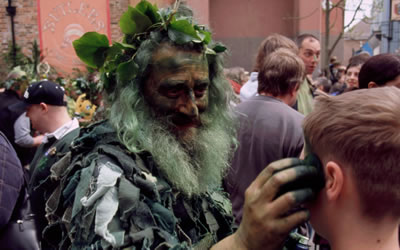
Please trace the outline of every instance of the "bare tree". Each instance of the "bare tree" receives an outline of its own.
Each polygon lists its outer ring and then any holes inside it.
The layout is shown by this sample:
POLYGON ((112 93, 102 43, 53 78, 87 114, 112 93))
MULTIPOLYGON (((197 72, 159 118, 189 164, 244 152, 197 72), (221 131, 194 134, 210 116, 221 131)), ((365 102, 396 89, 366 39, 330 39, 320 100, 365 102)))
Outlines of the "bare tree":
POLYGON ((343 37, 345 31, 356 21, 356 17, 358 12, 362 11, 363 0, 358 3, 353 15, 349 22, 343 26, 343 28, 332 44, 330 46, 330 34, 332 30, 335 25, 336 20, 334 20, 332 24, 331 20, 331 16, 334 11, 340 11, 343 17, 344 17, 346 9, 346 0, 340 0, 335 3, 330 2, 332 1, 325 0, 324 5, 325 3, 325 25, 324 48, 323 46, 324 51, 324 55, 321 67, 330 75, 330 71, 328 70, 329 66, 329 61, 331 57, 334 50, 339 42, 343 37))

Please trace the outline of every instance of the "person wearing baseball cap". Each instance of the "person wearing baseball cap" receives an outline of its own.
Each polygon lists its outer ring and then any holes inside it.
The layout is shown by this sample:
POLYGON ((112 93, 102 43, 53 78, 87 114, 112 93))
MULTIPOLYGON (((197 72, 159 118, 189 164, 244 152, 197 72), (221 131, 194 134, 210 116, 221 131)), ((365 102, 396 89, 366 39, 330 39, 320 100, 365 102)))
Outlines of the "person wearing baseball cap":
POLYGON ((64 89, 59 85, 50 81, 41 81, 32 84, 27 88, 23 96, 23 102, 21 105, 25 106, 26 114, 31 121, 32 127, 45 135, 43 142, 39 147, 30 165, 30 169, 31 177, 29 186, 29 190, 31 194, 32 208, 37 217, 36 223, 39 233, 47 226, 47 221, 45 217, 45 202, 44 198, 49 189, 48 185, 45 181, 50 174, 50 169, 52 165, 68 152, 73 139, 79 135, 79 123, 77 119, 71 119, 67 111, 66 103, 64 100, 64 89))
POLYGON ((23 105, 27 111, 27 116, 30 118, 33 128, 44 134, 48 133, 48 138, 53 136, 59 139, 63 133, 51 134, 66 124, 72 121, 67 112, 66 105, 64 101, 64 89, 57 84, 50 81, 42 81, 31 84, 26 90, 23 96, 23 102, 19 105, 23 105))

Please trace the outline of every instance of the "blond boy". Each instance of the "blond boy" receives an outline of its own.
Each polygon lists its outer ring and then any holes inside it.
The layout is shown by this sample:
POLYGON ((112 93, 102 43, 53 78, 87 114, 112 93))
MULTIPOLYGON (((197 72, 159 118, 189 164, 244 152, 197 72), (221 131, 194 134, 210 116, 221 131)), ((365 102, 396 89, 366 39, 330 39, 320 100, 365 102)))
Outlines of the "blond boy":
POLYGON ((400 90, 394 87, 383 87, 374 89, 353 91, 334 97, 322 96, 318 98, 313 111, 304 121, 304 130, 308 153, 315 153, 320 159, 324 168, 326 183, 316 200, 310 205, 311 217, 311 222, 316 231, 330 242, 333 250, 345 249, 349 250, 368 249, 392 250, 399 249, 400 194, 400 90))

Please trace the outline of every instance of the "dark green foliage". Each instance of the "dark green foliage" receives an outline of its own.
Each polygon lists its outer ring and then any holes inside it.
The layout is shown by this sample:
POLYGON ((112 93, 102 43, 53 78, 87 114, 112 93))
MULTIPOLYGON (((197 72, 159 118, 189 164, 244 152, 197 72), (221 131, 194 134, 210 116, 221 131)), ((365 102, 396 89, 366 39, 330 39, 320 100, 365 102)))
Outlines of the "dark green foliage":
POLYGON ((16 44, 15 50, 16 54, 15 59, 15 64, 14 66, 13 53, 13 47, 12 42, 9 42, 8 48, 7 52, 3 54, 3 58, 9 70, 12 70, 13 67, 20 65, 24 65, 28 63, 28 57, 24 55, 21 51, 21 47, 20 47, 17 45, 16 44))

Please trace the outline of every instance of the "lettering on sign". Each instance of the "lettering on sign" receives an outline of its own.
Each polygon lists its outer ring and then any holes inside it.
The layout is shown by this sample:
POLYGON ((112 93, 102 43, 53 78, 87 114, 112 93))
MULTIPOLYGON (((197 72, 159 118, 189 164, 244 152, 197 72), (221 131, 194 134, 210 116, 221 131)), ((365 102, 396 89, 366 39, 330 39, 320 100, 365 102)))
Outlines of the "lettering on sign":
POLYGON ((54 0, 50 1, 46 0, 38 0, 39 20, 41 48, 44 53, 45 60, 60 73, 68 74, 72 72, 73 68, 84 67, 75 54, 72 44, 72 42, 82 36, 85 32, 94 31, 105 34, 110 38, 109 4, 109 0, 54 0))

